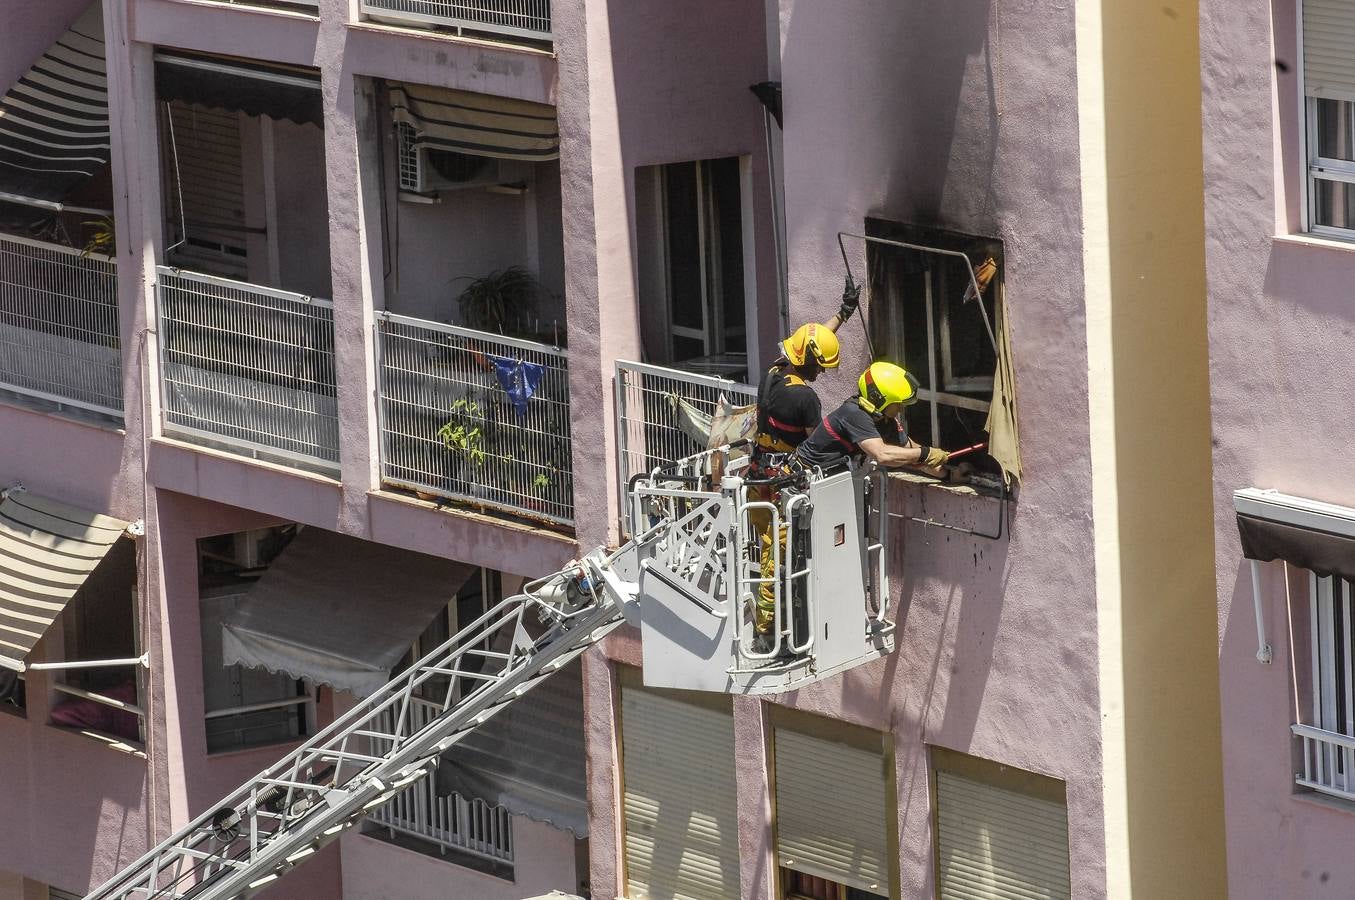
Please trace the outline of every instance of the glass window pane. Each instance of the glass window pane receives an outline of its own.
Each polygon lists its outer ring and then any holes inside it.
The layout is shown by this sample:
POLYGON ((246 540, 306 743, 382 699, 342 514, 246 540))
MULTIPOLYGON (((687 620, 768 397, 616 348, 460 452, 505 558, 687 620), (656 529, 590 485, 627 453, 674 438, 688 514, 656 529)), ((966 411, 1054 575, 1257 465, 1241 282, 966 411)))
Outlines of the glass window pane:
POLYGON ((1352 139, 1352 122, 1355 118, 1355 103, 1348 101, 1329 99, 1315 99, 1314 103, 1316 114, 1316 155, 1330 159, 1355 160, 1355 139, 1352 139))
POLYGON ((1314 200, 1312 214, 1313 224, 1348 229, 1355 229, 1355 185, 1321 178, 1314 178, 1314 200))

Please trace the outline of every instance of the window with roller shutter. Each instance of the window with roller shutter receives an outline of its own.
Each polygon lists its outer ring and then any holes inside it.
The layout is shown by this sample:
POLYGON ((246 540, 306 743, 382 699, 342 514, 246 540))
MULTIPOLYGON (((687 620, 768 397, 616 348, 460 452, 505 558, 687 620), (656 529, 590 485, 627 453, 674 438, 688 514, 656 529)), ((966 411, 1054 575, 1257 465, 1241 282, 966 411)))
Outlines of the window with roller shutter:
POLYGON ((718 900, 739 896, 740 887, 732 707, 728 696, 645 689, 637 670, 620 669, 624 851, 626 895, 630 900, 718 900))
POLYGON ((1065 786, 1063 781, 933 746, 931 760, 938 900, 1004 900, 1008 898, 1043 898, 1054 900, 1071 897, 1065 786))

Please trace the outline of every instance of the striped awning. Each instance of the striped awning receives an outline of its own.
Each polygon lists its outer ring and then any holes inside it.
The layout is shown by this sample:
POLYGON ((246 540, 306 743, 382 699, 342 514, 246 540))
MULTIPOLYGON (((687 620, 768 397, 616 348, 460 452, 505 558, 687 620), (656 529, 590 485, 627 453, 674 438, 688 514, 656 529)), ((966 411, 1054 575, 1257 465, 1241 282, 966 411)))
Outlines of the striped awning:
POLYGON ((26 656, 127 528, 127 522, 52 501, 25 491, 12 491, 0 504, 0 667, 23 671, 26 656))
POLYGON ((429 86, 395 83, 389 88, 393 119, 415 129, 414 146, 472 155, 531 161, 556 159, 559 155, 559 138, 556 112, 554 106, 516 99, 429 86))
POLYGON ((76 186, 108 164, 110 152, 110 135, 101 4, 95 1, 74 24, 0 99, 0 200, 5 196, 58 203, 76 186))

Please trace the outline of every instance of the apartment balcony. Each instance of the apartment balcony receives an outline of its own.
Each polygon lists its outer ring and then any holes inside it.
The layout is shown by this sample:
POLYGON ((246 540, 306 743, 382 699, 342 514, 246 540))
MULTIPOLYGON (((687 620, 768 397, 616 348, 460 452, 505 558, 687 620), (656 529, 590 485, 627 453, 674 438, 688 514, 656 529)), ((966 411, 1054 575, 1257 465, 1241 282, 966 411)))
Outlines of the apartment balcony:
POLYGON ((333 313, 330 301, 272 288, 168 267, 158 267, 157 287, 163 429, 169 435, 254 457, 290 463, 333 474, 337 472, 339 452, 333 313))
POLYGON ((618 466, 622 495, 633 477, 706 450, 711 420, 722 410, 755 403, 756 386, 723 378, 649 364, 617 360, 615 374, 615 423, 618 446, 618 466))
POLYGON ((17 236, 0 236, 0 390, 46 403, 121 419, 123 410, 121 351, 119 333, 115 261, 108 258, 17 236))
POLYGON ((573 502, 568 369, 566 351, 543 344, 381 311, 376 319, 381 442, 381 476, 384 484, 555 524, 573 524, 573 502))
POLYGON ((485 32, 532 40, 552 40, 551 0, 362 0, 361 11, 365 17, 401 24, 430 25, 485 32))
MULTIPOLYGON (((383 835, 397 843, 411 843, 424 849, 434 849, 441 856, 465 854, 480 863, 476 866, 498 875, 511 878, 514 859, 511 813, 507 808, 490 804, 478 798, 467 798, 456 792, 440 795, 436 778, 423 778, 369 814, 364 831, 375 836, 383 835)), ((414 697, 409 714, 411 729, 422 728, 441 712, 440 705, 414 697)), ((394 710, 383 714, 394 732, 394 710)))

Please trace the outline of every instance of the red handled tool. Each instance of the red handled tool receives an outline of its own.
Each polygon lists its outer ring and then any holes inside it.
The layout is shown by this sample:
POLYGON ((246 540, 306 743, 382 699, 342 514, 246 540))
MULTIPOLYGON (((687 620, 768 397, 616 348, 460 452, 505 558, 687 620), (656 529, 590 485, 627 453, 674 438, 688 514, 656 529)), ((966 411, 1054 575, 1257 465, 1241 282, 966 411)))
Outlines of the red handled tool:
POLYGON ((974 445, 957 450, 949 453, 949 460, 953 460, 957 457, 963 455, 987 448, 987 442, 982 442, 974 445))

